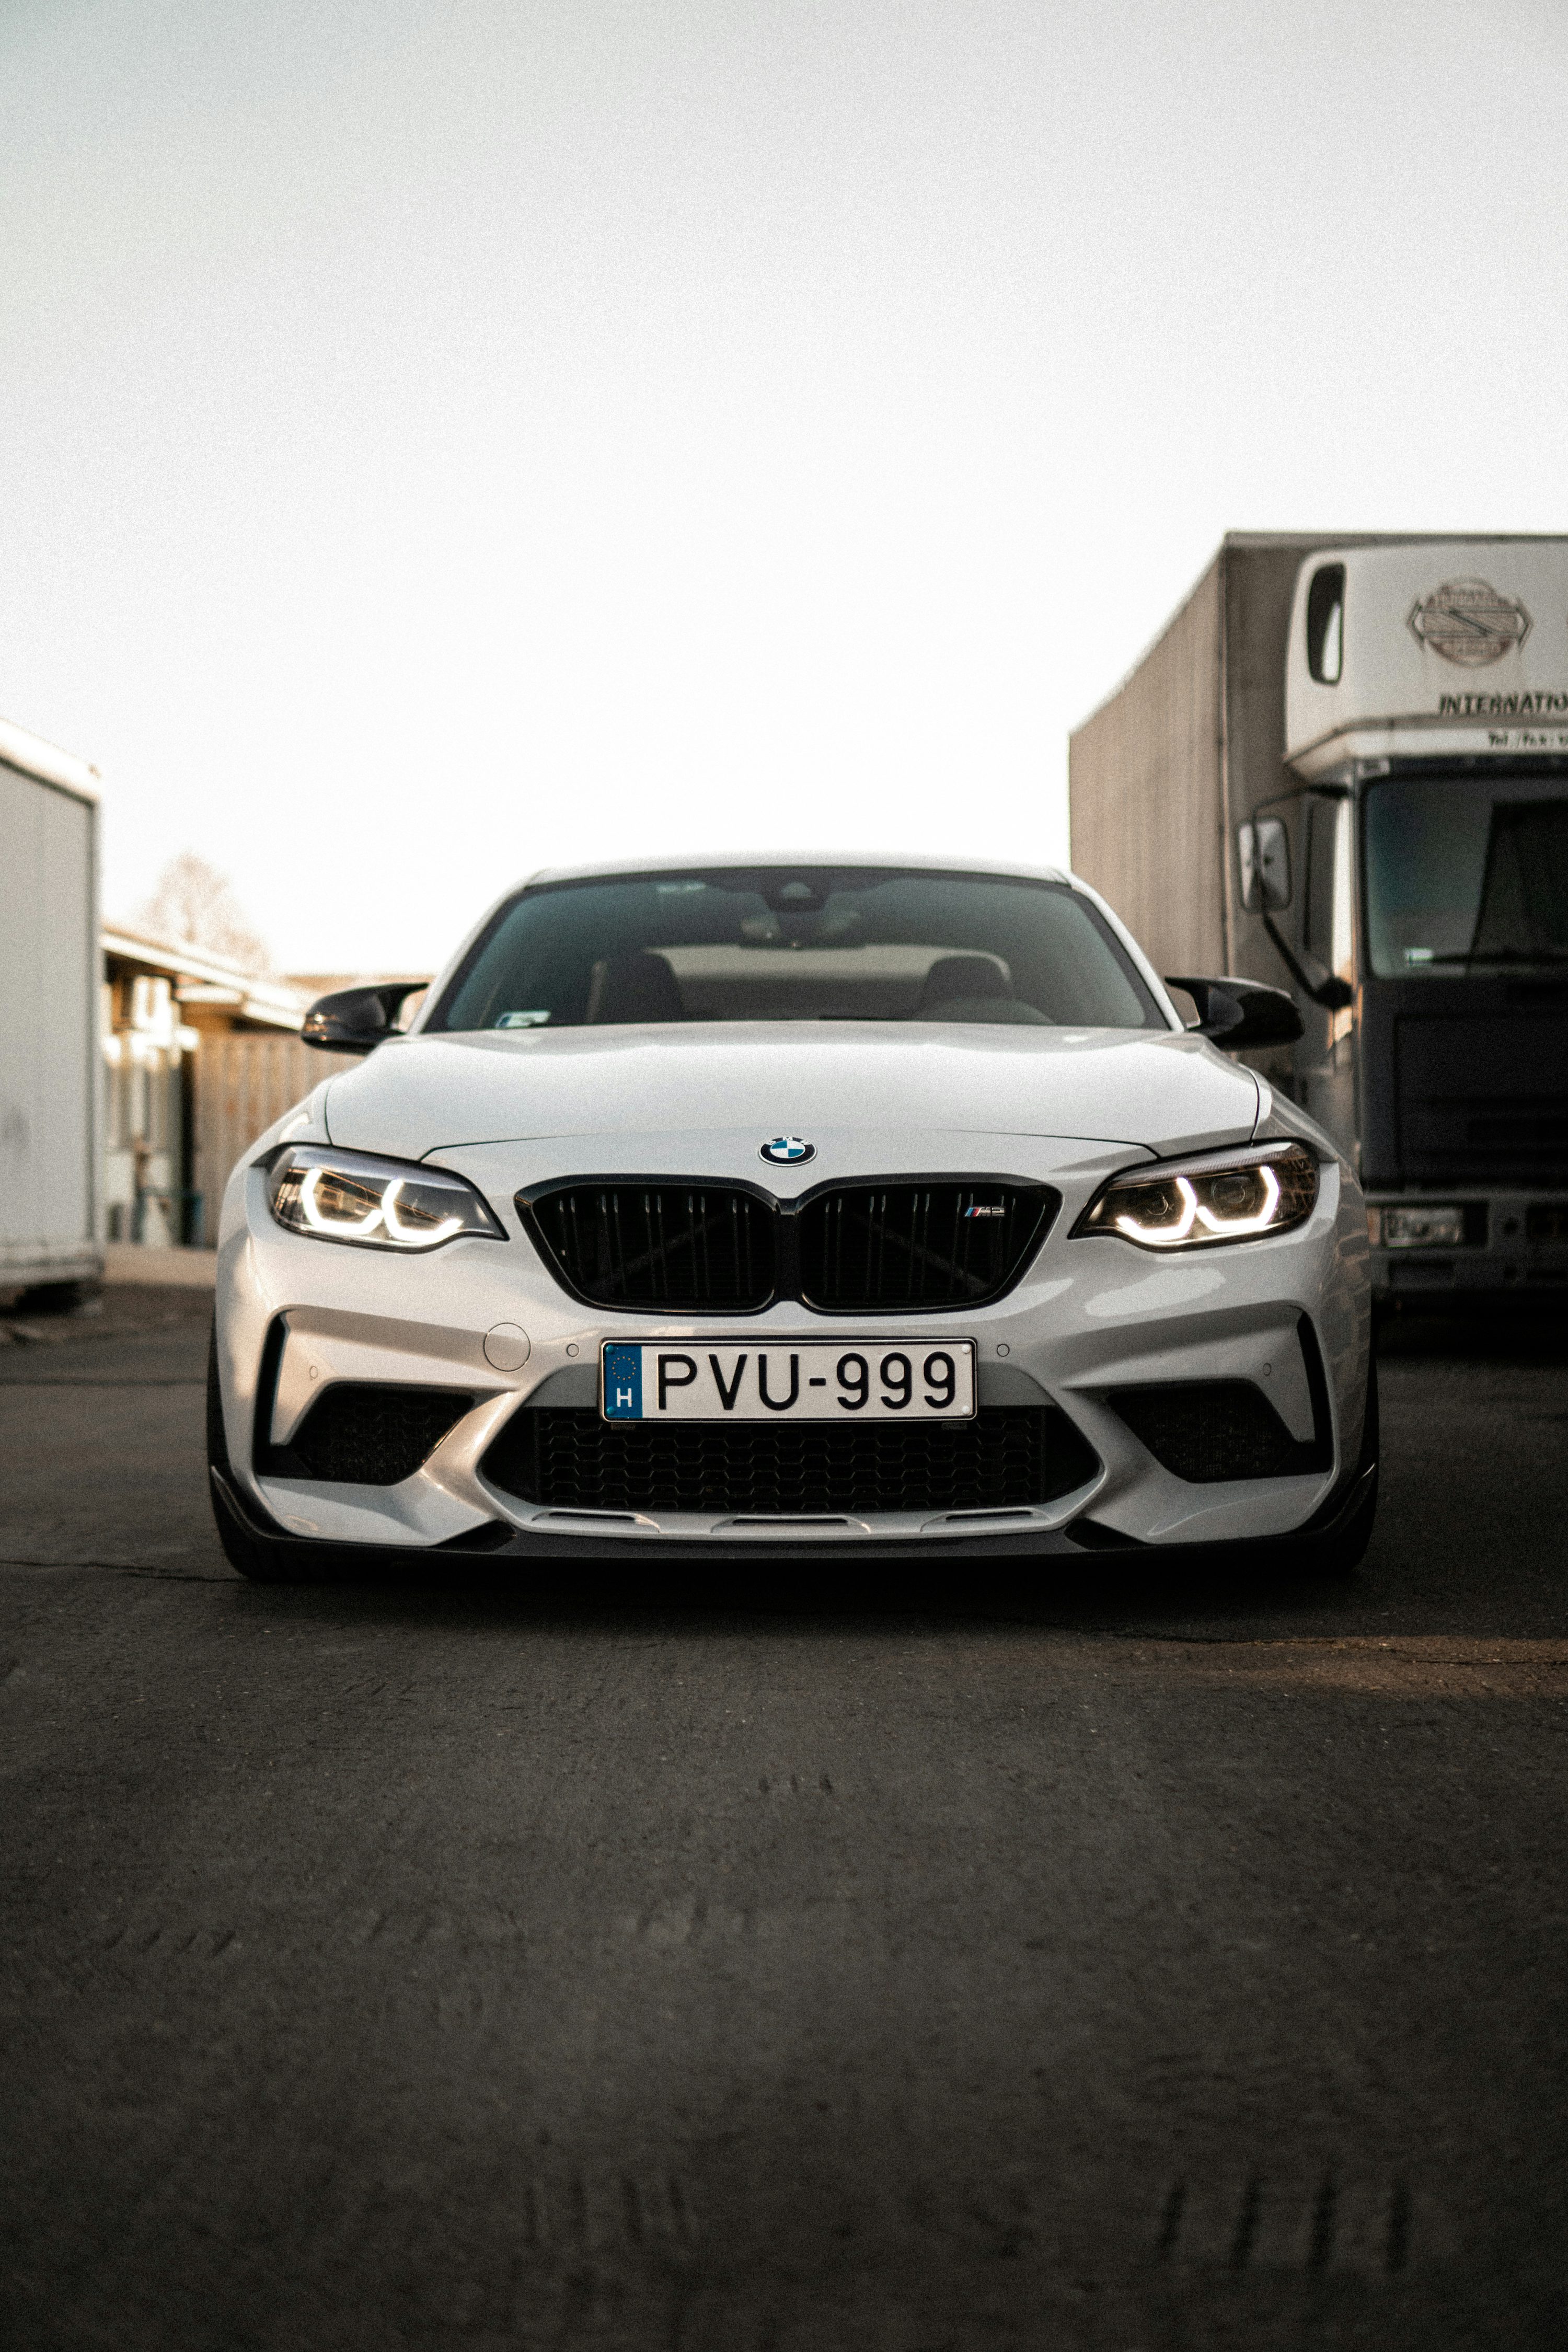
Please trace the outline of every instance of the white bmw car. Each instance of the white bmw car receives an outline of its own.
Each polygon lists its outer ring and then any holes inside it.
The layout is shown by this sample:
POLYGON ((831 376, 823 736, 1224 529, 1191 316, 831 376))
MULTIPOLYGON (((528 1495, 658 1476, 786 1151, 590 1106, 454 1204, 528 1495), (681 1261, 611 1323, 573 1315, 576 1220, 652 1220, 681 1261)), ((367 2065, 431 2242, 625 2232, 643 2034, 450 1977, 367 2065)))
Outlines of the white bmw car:
POLYGON ((994 866, 777 858, 542 873, 493 908, 400 1028, 412 984, 344 991, 311 1009, 306 1037, 367 1058, 327 1081, 251 1149, 223 1203, 209 1420, 212 1493, 226 1555, 245 1575, 275 1580, 411 1553, 946 1557, 1238 1554, 1331 1573, 1354 1565, 1371 1533, 1377 1475, 1364 1209, 1354 1174, 1310 1119, 1223 1051, 1298 1034, 1289 998, 1249 982, 1182 978, 1201 1018, 1186 1027, 1157 974, 1099 897, 1065 873, 994 866))

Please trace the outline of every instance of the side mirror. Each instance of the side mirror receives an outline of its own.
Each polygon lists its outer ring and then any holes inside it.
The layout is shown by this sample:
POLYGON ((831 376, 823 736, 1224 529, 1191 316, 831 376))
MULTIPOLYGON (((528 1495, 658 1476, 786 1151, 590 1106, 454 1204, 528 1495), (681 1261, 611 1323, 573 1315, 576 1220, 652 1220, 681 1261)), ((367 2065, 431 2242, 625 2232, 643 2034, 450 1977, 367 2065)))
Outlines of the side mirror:
POLYGON ((429 984, 423 980, 376 983, 332 992, 316 1001, 306 1013, 300 1034, 303 1044, 324 1050, 362 1055, 370 1053, 390 1034, 405 1001, 429 984))
POLYGON ((1202 1034, 1228 1051, 1295 1043, 1304 1033, 1300 1009, 1288 992, 1259 982, 1231 977, 1216 979, 1167 976, 1166 985, 1184 991, 1196 1003, 1200 1018, 1189 1034, 1202 1034))
POLYGON ((1241 903, 1246 911, 1282 909, 1289 904, 1291 894, 1289 844, 1287 827, 1280 819, 1264 818, 1239 826, 1237 835, 1241 903))

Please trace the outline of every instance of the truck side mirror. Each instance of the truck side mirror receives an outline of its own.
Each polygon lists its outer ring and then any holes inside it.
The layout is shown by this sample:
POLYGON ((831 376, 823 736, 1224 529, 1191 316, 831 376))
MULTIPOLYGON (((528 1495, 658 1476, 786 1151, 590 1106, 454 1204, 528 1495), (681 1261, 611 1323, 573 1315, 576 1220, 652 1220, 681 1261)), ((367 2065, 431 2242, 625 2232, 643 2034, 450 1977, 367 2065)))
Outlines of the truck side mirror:
POLYGON ((300 1034, 302 1043, 315 1048, 363 1055, 371 1052, 390 1034, 405 1001, 428 985, 423 980, 373 984, 335 992, 317 1000, 306 1013, 300 1034))
POLYGON ((1227 1051, 1295 1043, 1304 1034, 1300 1012, 1289 992, 1265 984, 1231 976, 1215 979, 1167 975, 1166 985, 1185 991, 1198 1007, 1199 1020, 1188 1033, 1205 1036, 1227 1051))
POLYGON ((1237 835, 1241 902, 1246 911, 1283 909, 1290 903, 1291 887, 1289 831, 1280 819, 1264 818, 1239 826, 1237 835))

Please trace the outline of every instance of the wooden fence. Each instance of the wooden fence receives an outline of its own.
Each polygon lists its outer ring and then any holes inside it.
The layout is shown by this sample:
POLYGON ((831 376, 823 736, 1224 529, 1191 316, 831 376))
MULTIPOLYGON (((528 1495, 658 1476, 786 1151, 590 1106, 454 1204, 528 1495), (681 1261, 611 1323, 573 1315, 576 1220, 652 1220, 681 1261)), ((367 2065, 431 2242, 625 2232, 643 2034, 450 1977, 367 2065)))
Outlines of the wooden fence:
POLYGON ((306 1046, 292 1034, 207 1030, 195 1053, 193 1188, 203 1196, 205 1242, 214 1247, 224 1188, 235 1165, 256 1138, 326 1078, 355 1065, 355 1057, 327 1053, 306 1046))

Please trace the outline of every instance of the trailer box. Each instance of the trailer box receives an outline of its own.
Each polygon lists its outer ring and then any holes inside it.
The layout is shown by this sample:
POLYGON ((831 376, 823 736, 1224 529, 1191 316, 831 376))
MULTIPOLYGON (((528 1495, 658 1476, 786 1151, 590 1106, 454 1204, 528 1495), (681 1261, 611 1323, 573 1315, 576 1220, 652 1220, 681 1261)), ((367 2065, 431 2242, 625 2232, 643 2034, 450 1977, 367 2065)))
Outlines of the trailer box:
POLYGON ((18 729, 0 721, 0 1293, 97 1282, 103 1272, 98 1211, 100 1084, 98 804, 95 770, 18 729))

